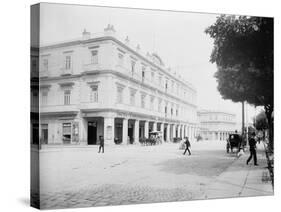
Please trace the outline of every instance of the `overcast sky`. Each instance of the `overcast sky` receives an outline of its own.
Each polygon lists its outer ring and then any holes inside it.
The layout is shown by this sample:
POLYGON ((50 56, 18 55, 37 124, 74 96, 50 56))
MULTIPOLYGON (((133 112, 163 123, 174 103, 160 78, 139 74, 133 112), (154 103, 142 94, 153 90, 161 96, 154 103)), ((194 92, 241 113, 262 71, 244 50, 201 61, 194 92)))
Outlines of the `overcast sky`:
MULTIPOLYGON (((108 23, 113 25, 118 35, 124 37, 129 36, 131 42, 140 45, 142 51, 147 52, 156 52, 162 59, 166 66, 179 73, 187 80, 191 82, 197 89, 197 102, 199 109, 216 110, 231 112, 237 114, 237 122, 241 122, 241 103, 233 103, 229 100, 223 100, 217 90, 217 85, 216 80, 213 76, 216 70, 216 65, 209 62, 210 55, 213 47, 213 40, 203 32, 210 25, 215 22, 217 15, 213 14, 199 13, 176 12, 111 8, 86 6, 51 4, 43 4, 41 8, 40 38, 41 44, 43 44, 73 39, 80 37, 84 28, 91 33, 95 33, 102 32, 108 23)), ((248 106, 248 121, 255 113, 254 107, 248 106)))

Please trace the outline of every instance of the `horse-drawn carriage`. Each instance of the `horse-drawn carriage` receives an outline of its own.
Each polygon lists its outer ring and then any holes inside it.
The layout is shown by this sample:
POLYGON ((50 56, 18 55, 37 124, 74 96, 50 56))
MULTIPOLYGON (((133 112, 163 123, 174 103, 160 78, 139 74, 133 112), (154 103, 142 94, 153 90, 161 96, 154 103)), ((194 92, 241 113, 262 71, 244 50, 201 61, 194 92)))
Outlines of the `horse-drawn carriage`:
POLYGON ((242 140, 243 140, 241 135, 237 133, 233 133, 235 134, 229 134, 229 136, 227 140, 226 149, 226 150, 228 154, 231 150, 231 153, 233 153, 233 149, 237 149, 238 152, 242 147, 243 149, 243 144, 242 140))

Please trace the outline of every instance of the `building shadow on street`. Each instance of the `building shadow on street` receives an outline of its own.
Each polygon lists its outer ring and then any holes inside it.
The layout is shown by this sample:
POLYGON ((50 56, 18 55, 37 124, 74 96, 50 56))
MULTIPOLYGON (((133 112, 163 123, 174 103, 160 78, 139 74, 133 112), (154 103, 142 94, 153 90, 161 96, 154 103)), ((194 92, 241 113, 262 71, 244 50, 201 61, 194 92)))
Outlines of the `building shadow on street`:
MULTIPOLYGON (((160 171, 182 175, 180 174, 187 174, 200 176, 209 177, 217 176, 230 166, 237 158, 235 154, 228 154, 221 150, 213 150, 211 151, 194 151, 191 156, 186 155, 182 155, 182 157, 173 159, 166 160, 162 162, 154 165, 161 166, 160 171)), ((179 153, 182 154, 182 151, 179 153)))

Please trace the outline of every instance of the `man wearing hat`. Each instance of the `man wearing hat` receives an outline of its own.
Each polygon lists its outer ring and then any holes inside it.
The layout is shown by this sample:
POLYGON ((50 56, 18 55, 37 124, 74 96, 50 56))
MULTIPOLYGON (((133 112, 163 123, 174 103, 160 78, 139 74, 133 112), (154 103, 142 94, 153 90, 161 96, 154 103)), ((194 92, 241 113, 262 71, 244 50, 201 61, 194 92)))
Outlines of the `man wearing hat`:
POLYGON ((255 137, 255 133, 254 131, 251 135, 250 139, 249 139, 250 155, 248 159, 247 160, 246 164, 248 165, 248 164, 251 160, 253 156, 254 159, 254 165, 257 166, 258 166, 257 162, 256 149, 256 142, 255 137))

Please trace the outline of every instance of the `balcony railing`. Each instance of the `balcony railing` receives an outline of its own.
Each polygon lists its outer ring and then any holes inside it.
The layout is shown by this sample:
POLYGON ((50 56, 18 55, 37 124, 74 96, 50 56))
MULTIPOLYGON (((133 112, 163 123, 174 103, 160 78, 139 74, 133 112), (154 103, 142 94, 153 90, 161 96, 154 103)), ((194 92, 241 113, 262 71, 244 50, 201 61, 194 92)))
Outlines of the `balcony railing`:
POLYGON ((96 63, 86 63, 82 65, 84 66, 83 67, 84 71, 90 71, 99 70, 100 68, 100 64, 96 63))
POLYGON ((72 68, 66 69, 68 68, 63 67, 65 68, 61 68, 61 75, 71 75, 72 73, 72 68))

